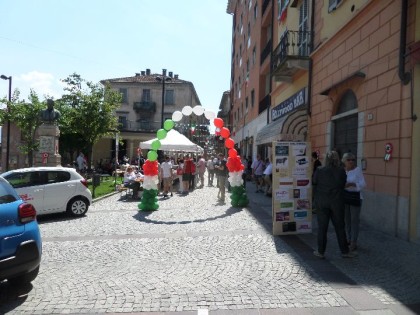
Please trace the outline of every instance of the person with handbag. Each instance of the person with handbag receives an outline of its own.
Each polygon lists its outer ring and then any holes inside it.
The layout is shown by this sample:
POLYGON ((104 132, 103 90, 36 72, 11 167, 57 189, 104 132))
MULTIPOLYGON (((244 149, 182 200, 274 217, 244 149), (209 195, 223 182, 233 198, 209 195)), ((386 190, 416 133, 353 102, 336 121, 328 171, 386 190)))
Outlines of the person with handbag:
POLYGON ((355 155, 349 152, 344 154, 342 160, 347 177, 344 194, 345 212, 345 228, 350 250, 353 251, 357 249, 357 242, 359 231, 360 214, 362 201, 362 195, 361 191, 367 186, 361 169, 356 166, 356 162, 355 155))

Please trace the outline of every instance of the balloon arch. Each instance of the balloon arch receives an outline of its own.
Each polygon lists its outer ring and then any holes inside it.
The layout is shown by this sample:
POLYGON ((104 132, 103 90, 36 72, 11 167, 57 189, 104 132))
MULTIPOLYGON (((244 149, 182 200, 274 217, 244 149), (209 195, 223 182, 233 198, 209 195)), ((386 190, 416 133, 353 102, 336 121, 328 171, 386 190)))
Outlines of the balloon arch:
POLYGON ((234 148, 234 141, 230 136, 230 130, 224 126, 224 122, 221 118, 217 118, 213 112, 205 110, 202 106, 198 105, 193 108, 185 105, 182 111, 175 111, 172 116, 172 119, 167 119, 164 123, 163 129, 157 130, 157 140, 153 141, 151 145, 152 149, 148 152, 146 161, 143 166, 144 177, 143 186, 143 196, 141 202, 138 206, 139 210, 146 211, 153 211, 159 209, 157 194, 158 196, 158 162, 157 160, 158 156, 157 152, 161 146, 160 140, 164 139, 169 131, 175 126, 175 122, 180 121, 184 115, 188 116, 193 113, 199 116, 204 114, 207 119, 213 122, 216 128, 216 134, 220 134, 221 137, 225 139, 225 147, 229 149, 228 156, 227 167, 229 171, 229 182, 231 186, 231 205, 235 207, 243 207, 247 206, 249 202, 243 183, 242 175, 244 167, 239 156, 234 148))

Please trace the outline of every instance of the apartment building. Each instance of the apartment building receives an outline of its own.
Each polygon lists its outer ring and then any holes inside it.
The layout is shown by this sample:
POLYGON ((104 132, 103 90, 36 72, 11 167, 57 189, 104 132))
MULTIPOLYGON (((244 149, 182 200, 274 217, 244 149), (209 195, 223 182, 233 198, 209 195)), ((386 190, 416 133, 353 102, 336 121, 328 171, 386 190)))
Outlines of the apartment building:
POLYGON ((418 117, 420 110, 419 68, 420 56, 420 7, 415 0, 316 0, 281 0, 263 1, 229 0, 227 13, 233 14, 231 94, 231 115, 236 132, 234 140, 242 146, 255 152, 270 154, 270 142, 276 140, 305 140, 311 142, 312 150, 320 152, 322 161, 327 151, 334 149, 342 154, 350 151, 357 156, 357 163, 363 170, 367 183, 362 210, 362 220, 375 228, 399 237, 420 243, 420 129, 418 117), (258 60, 247 68, 249 56, 253 56, 254 44, 258 60), (255 107, 249 106, 251 97, 250 91, 254 91, 255 107), (270 51, 267 56, 264 49, 267 44, 270 51))
POLYGON ((258 131, 268 124, 268 112, 271 102, 271 83, 270 72, 272 41, 272 20, 273 8, 272 1, 252 0, 228 0, 227 13, 231 14, 233 19, 232 28, 231 80, 231 99, 230 116, 232 137, 240 150, 240 155, 256 156, 258 150, 263 156, 268 155, 264 146, 258 147, 255 140, 258 131))
MULTIPOLYGON (((140 142, 156 137, 156 131, 162 127, 162 121, 172 118, 173 111, 181 111, 184 106, 189 105, 193 107, 197 105, 201 105, 199 98, 192 82, 180 79, 179 75, 163 70, 162 73, 152 73, 150 69, 147 69, 130 77, 107 79, 101 81, 102 84, 109 84, 114 89, 118 91, 122 94, 122 104, 116 112, 119 120, 119 129, 122 142, 119 146, 119 158, 125 155, 130 158, 136 157, 140 142)), ((113 139, 102 139, 93 148, 94 160, 103 159, 112 159, 115 155, 115 138, 113 139)), ((183 120, 176 124, 176 129, 182 133, 188 136, 192 124, 197 125, 208 124, 208 121, 202 116, 191 115, 191 117, 184 117, 183 120)))
POLYGON ((362 167, 367 184, 365 191, 361 214, 362 220, 377 229, 399 237, 420 243, 420 122, 417 118, 420 113, 419 65, 420 9, 418 2, 411 0, 362 0, 358 1, 340 0, 314 0, 314 49, 311 55, 313 64, 312 75, 310 136, 313 149, 320 151, 323 156, 329 149, 335 149, 342 153, 350 151, 356 155, 358 165, 362 167))

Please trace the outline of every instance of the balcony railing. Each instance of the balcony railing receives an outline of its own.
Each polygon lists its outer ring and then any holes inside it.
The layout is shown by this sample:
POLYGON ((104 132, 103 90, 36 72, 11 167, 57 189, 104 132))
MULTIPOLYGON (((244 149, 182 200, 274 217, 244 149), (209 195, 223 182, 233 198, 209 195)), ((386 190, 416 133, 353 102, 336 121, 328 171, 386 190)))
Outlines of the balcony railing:
POLYGON ((311 31, 293 31, 287 30, 282 36, 278 45, 273 52, 272 57, 272 67, 274 76, 285 77, 291 76, 298 69, 308 69, 309 63, 309 55, 311 47, 311 31))
POLYGON ((138 102, 133 102, 133 109, 136 111, 152 112, 156 112, 156 103, 151 101, 142 101, 138 102))
POLYGON ((267 57, 270 55, 272 47, 272 43, 271 38, 267 43, 262 52, 261 51, 260 61, 260 65, 262 65, 267 57))
POLYGON ((151 133, 155 132, 161 128, 161 122, 159 121, 146 121, 148 120, 140 121, 133 121, 127 120, 123 122, 120 122, 118 130, 119 129, 120 131, 139 132, 151 133))
POLYGON ((261 113, 266 109, 270 107, 271 99, 270 95, 268 93, 259 103, 259 114, 261 113))

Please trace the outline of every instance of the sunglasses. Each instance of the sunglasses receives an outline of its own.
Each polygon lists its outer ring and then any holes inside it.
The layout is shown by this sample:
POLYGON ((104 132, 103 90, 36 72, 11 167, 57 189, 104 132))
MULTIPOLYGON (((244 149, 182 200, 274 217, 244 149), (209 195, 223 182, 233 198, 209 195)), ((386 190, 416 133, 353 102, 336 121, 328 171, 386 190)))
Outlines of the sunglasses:
POLYGON ((355 159, 347 159, 347 161, 353 161, 354 163, 355 159))

